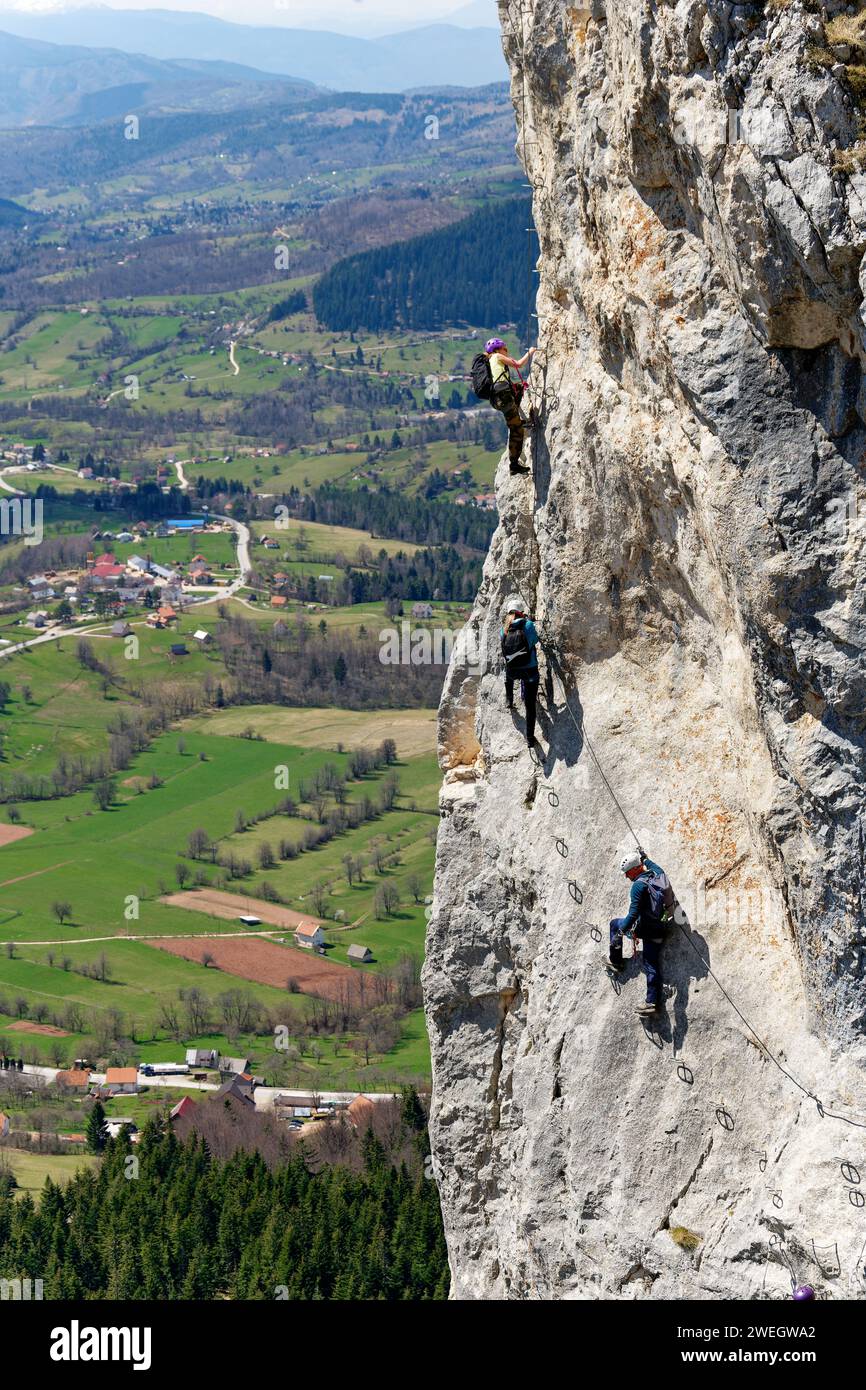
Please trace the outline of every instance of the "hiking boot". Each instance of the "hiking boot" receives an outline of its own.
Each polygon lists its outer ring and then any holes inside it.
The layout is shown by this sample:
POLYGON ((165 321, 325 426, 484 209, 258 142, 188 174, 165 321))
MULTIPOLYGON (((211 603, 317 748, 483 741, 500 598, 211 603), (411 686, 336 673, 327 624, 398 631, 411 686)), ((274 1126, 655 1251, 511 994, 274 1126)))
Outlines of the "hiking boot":
POLYGON ((645 1019, 649 1019, 658 1017, 661 1011, 657 1005, 644 1004, 637 1009, 638 1016, 645 1019))
POLYGON ((512 463, 510 466, 510 472, 512 475, 521 474, 528 475, 531 470, 526 466, 519 463, 512 463))

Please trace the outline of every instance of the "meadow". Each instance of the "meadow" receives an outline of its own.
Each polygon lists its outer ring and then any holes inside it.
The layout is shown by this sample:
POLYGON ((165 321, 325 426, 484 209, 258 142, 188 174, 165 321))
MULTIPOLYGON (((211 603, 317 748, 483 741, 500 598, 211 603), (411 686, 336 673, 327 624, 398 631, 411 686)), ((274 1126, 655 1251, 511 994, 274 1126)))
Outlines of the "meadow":
MULTIPOLYGON (((221 855, 247 860, 251 870, 226 888, 256 897, 268 882, 286 905, 310 914, 312 885, 325 882, 323 915, 343 917, 328 927, 329 959, 347 964, 349 942, 360 940, 374 952, 375 964, 352 968, 369 971, 393 966, 405 952, 421 960, 425 925, 424 895, 431 892, 437 818, 438 767, 429 750, 434 728, 431 712, 411 711, 396 728, 390 711, 374 717, 333 711, 291 711, 267 706, 222 711, 193 721, 159 739, 135 759, 109 810, 97 810, 91 791, 21 807, 23 820, 36 833, 0 849, 0 996, 9 1002, 21 998, 58 1016, 72 1004, 88 1021, 63 1040, 8 1031, 9 1017, 0 1020, 0 1035, 11 1053, 25 1045, 46 1059, 77 1054, 100 1011, 120 1010, 134 1039, 139 1060, 178 1056, 178 1039, 168 1037, 162 1024, 164 1003, 177 1000, 179 990, 197 989, 212 999, 239 986, 262 1005, 302 1024, 312 1004, 307 997, 224 974, 203 963, 176 958, 134 938, 219 935, 242 929, 237 924, 163 903, 159 898, 178 890, 177 864, 195 865, 186 852, 190 832, 202 827, 221 855), (299 839, 310 820, 276 813, 287 769, 290 794, 328 764, 345 771, 352 746, 399 736, 402 730, 408 749, 395 768, 401 789, 393 807, 323 845, 265 869, 258 866, 263 844, 299 839), (396 888, 400 903, 377 917, 376 893, 386 883, 396 888), (368 860, 361 881, 347 882, 345 856, 368 860), (60 921, 57 902, 68 903, 70 914, 60 921), (252 725, 261 737, 241 736, 252 725)), ((376 1065, 424 1075, 426 1042, 409 1030, 393 1053, 376 1065)), ((378 793, 386 772, 383 768, 347 785, 347 804, 378 793)), ((264 1062, 271 1056, 270 1044, 248 1033, 246 1047, 264 1062)), ((342 1074, 348 1065, 330 1042, 323 1053, 342 1074)), ((69 686, 64 697, 90 709, 97 703, 69 686)), ((215 1045, 235 1052, 241 1044, 217 1029, 215 1045)), ((207 860, 195 864, 211 882, 220 871, 207 860)), ((296 946, 286 944, 287 980, 296 946)), ((60 714, 66 731, 72 711, 60 714)))

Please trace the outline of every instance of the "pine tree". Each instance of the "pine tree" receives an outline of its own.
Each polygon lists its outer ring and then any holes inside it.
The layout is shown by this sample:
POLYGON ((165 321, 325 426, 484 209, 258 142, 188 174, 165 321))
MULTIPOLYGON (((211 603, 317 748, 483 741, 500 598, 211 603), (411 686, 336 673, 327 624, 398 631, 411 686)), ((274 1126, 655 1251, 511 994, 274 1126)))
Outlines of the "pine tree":
POLYGON ((105 1125, 105 1110, 100 1101, 96 1100, 89 1115, 86 1127, 86 1139, 89 1152, 97 1154, 104 1151, 108 1137, 105 1125))

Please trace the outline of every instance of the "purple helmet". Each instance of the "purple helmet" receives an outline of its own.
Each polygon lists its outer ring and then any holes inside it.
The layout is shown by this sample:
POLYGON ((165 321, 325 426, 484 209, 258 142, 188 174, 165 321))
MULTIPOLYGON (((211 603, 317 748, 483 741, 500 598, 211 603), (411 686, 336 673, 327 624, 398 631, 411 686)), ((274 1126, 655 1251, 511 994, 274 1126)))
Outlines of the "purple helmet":
POLYGON ((505 341, 498 337, 493 337, 485 344, 485 353, 489 354, 504 349, 506 346, 505 341))

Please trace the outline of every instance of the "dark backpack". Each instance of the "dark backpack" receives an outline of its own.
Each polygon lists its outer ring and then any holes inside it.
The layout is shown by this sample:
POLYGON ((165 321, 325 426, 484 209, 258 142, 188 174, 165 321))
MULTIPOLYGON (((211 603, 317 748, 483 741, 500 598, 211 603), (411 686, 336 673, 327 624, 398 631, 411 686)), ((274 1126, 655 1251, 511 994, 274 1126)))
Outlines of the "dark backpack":
POLYGON ((676 900, 674 891, 665 872, 661 870, 658 874, 650 874, 646 882, 650 905, 650 915, 654 921, 666 924, 671 916, 676 905, 676 900))
POLYGON ((531 654, 531 649, 525 627, 525 620, 520 620, 511 624, 508 630, 503 636, 501 644, 507 670, 520 669, 528 665, 531 654))
POLYGON ((484 400, 491 400, 493 392, 493 381, 489 358, 485 353, 479 353, 474 357, 471 368, 472 389, 478 398, 484 400))

